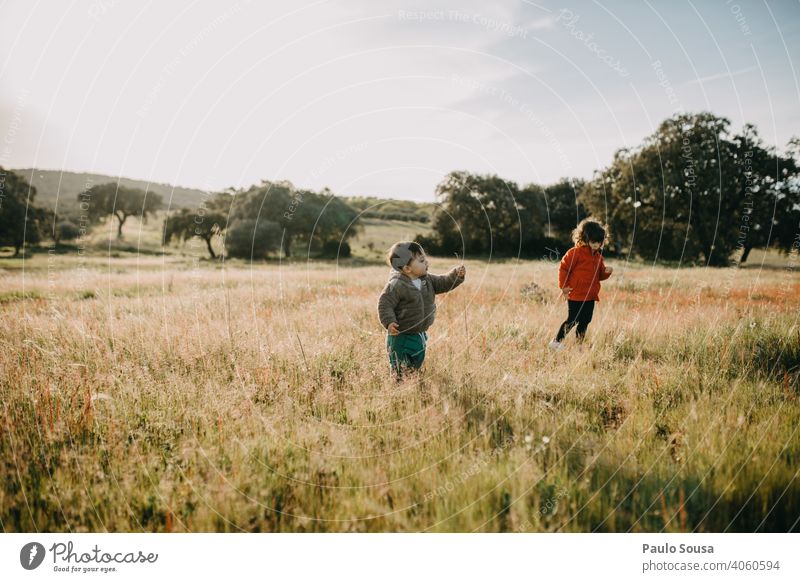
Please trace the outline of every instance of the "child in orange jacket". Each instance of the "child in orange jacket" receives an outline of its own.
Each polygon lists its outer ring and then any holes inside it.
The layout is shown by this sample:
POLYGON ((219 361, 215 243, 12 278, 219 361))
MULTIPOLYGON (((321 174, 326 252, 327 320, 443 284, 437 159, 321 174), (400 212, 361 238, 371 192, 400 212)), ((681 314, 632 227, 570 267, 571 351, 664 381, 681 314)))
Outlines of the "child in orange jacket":
POLYGON ((561 325, 554 340, 550 342, 549 347, 556 350, 565 348, 562 342, 567 333, 577 324, 576 335, 578 342, 584 341, 587 328, 592 319, 595 301, 599 301, 600 281, 610 278, 613 268, 605 267, 601 251, 606 239, 606 231, 600 223, 584 218, 573 232, 572 236, 575 246, 568 251, 561 260, 559 271, 559 286, 562 298, 568 300, 568 318, 561 325))

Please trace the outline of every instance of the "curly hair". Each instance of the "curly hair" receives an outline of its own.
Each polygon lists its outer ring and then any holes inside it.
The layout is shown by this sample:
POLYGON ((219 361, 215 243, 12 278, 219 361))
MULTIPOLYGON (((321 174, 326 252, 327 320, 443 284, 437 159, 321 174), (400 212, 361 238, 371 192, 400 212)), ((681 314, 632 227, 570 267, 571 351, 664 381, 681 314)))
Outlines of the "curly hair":
POLYGON ((599 222, 589 219, 583 219, 572 232, 572 239, 576 246, 583 246, 587 245, 591 242, 596 242, 603 243, 607 241, 607 232, 605 227, 599 222))

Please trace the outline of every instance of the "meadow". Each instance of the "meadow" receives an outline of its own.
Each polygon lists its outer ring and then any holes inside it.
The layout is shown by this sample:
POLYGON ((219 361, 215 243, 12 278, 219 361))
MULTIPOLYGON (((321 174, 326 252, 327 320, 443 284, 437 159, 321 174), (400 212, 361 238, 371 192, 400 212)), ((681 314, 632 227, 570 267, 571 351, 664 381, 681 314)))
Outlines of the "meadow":
MULTIPOLYGON (((694 531, 797 531, 800 514, 800 404, 800 279, 795 258, 754 252, 745 268, 667 267, 610 259, 616 273, 605 284, 586 343, 554 354, 545 347, 567 312, 555 289, 557 262, 467 260, 467 282, 453 293, 441 296, 423 374, 396 383, 390 378, 375 303, 389 270, 377 262, 382 237, 364 257, 346 261, 211 262, 202 258, 203 250, 162 255, 126 251, 39 253, 24 260, 0 258, 0 394, 3 436, 0 440, 0 525, 4 531, 186 532, 437 531, 481 532, 694 531)), ((456 263, 454 258, 432 258, 432 272, 443 272, 456 263)))

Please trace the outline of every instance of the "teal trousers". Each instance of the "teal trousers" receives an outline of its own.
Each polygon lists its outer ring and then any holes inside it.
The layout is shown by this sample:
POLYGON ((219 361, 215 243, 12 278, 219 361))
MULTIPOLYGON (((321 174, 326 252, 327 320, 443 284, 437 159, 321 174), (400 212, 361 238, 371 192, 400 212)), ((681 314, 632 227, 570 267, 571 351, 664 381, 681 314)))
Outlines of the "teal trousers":
POLYGON ((415 370, 420 368, 424 362, 427 340, 427 332, 413 333, 406 334, 402 333, 395 336, 387 334, 386 344, 391 370, 395 375, 400 376, 405 371, 410 369, 415 370))

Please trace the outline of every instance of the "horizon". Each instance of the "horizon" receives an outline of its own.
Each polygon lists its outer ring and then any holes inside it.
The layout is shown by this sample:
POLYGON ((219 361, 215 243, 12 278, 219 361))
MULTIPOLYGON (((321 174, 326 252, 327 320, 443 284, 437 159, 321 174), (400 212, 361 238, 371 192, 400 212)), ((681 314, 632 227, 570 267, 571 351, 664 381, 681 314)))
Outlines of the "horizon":
POLYGON ((361 1, 257 4, 244 0, 229 6, 201 3, 143 7, 112 2, 92 2, 75 11, 54 2, 33 12, 23 1, 6 4, 0 28, 0 44, 6 57, 1 67, 0 120, 5 136, 0 165, 12 168, 99 174, 208 191, 247 187, 265 179, 290 181, 298 188, 318 191, 327 186, 338 195, 434 202, 435 185, 453 169, 493 175, 522 184, 552 184, 565 177, 587 179, 610 163, 617 149, 636 146, 674 113, 705 111, 730 119, 733 133, 749 122, 757 127, 764 142, 782 152, 790 138, 800 134, 800 86, 790 54, 800 54, 800 3, 775 5, 725 1, 715 6, 658 2, 630 5, 619 2, 504 2, 489 6, 478 3, 369 2, 361 1))

